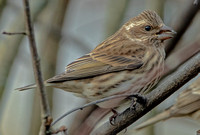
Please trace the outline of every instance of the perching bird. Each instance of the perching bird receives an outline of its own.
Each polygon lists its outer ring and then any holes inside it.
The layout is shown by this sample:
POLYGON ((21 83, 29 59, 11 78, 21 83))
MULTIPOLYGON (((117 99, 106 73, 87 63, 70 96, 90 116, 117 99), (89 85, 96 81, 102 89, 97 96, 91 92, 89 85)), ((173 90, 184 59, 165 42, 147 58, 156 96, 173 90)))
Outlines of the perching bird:
POLYGON ((196 120, 200 120, 200 76, 196 81, 191 84, 187 89, 180 93, 177 99, 176 103, 174 103, 171 107, 146 121, 135 127, 135 129, 140 129, 156 123, 161 121, 169 119, 175 117, 186 117, 186 116, 194 118, 196 120))
MULTIPOLYGON (((147 10, 143 12, 137 16, 131 19, 120 28, 117 32, 97 46, 96 48, 89 53, 77 59, 73 62, 69 64, 66 68, 65 72, 59 75, 53 77, 44 82, 45 86, 53 87, 62 89, 66 91, 72 92, 91 101, 114 95, 124 94, 128 94, 137 93, 144 94, 150 90, 158 81, 163 70, 164 66, 164 60, 165 56, 164 45, 163 41, 172 38, 176 32, 171 28, 165 25, 161 19, 156 12, 147 10)), ((101 108, 113 108, 119 106, 124 98, 120 98, 114 99, 98 104, 101 108)), ((37 85, 30 85, 17 89, 22 90, 33 88, 37 85)))

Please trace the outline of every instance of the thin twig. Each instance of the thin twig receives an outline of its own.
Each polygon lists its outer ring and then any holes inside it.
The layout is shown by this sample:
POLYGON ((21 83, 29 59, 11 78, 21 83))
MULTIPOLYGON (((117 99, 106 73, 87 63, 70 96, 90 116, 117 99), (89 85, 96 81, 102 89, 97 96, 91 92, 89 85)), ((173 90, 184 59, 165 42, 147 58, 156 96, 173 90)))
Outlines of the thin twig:
POLYGON ((107 101, 113 99, 117 98, 128 97, 134 95, 133 96, 137 94, 131 94, 133 95, 128 94, 123 94, 121 95, 117 95, 111 96, 97 100, 84 105, 79 107, 77 107, 67 112, 61 116, 53 122, 52 122, 51 126, 55 125, 56 123, 68 115, 78 110, 81 110, 87 107, 98 104, 99 103, 107 101))
POLYGON ((8 32, 4 31, 3 33, 2 31, 2 34, 9 35, 27 35, 27 33, 25 32, 8 32))
POLYGON ((39 92, 41 103, 41 111, 42 123, 40 131, 40 134, 46 134, 50 127, 51 121, 50 113, 48 101, 46 95, 46 93, 44 89, 42 77, 40 67, 39 58, 37 52, 35 39, 33 25, 31 21, 30 8, 29 4, 29 0, 23 0, 24 4, 25 20, 26 23, 27 33, 29 40, 30 49, 32 57, 32 60, 34 72, 36 82, 39 92))
MULTIPOLYGON (((5 87, 7 83, 9 74, 16 57, 17 57, 18 51, 17 51, 24 37, 25 36, 16 36, 16 37, 11 39, 9 38, 5 38, 4 40, 0 40, 1 51, 0 54, 0 73, 1 77, 0 86, 0 100, 2 96, 2 93, 4 93, 5 87), (7 53, 2 53, 2 51, 5 52, 7 53)), ((42 0, 40 1, 31 1, 33 2, 32 5, 32 14, 33 22, 37 18, 39 14, 43 11, 47 4, 49 0, 42 0)), ((20 13, 16 15, 18 15, 19 16, 15 18, 9 26, 9 29, 13 31, 16 31, 21 30, 25 31, 23 18, 25 16, 21 16, 21 13, 20 13)), ((1 4, 0 6, 0 13, 2 9, 3 8, 1 4)), ((1 2, 6 0, 0 0, 1 2)), ((3 105, 4 103, 0 104, 3 105)), ((4 27, 3 25, 2 29, 4 27)), ((10 2, 9 4, 11 4, 10 2)), ((0 14, 1 16, 1 12, 0 14)))
POLYGON ((146 96, 148 100, 146 106, 143 106, 139 104, 136 104, 135 110, 126 109, 128 110, 126 110, 115 119, 115 126, 111 125, 110 122, 107 122, 92 132, 92 135, 114 135, 126 128, 131 124, 137 120, 163 101, 176 91, 186 83, 197 75, 200 71, 200 53, 198 53, 184 64, 174 73, 162 81, 158 86, 158 87, 151 92, 146 96))

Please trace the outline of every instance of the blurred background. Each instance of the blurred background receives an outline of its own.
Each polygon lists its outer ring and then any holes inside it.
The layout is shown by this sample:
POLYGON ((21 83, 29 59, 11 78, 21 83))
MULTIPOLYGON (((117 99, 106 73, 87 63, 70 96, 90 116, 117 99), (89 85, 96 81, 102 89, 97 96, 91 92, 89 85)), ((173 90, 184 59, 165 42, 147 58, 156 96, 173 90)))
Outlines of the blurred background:
MULTIPOLYGON (((108 0, 30 0, 31 11, 34 24, 37 47, 39 54, 43 77, 44 81, 45 80, 57 74, 64 72, 65 66, 77 58, 89 52, 109 36, 116 32, 120 26, 131 18, 134 17, 146 9, 150 9, 156 11, 164 21, 166 25, 170 26, 176 30, 179 28, 182 22, 189 21, 183 17, 189 11, 190 5, 193 5, 193 0, 108 0)), ((40 125, 40 103, 38 94, 36 90, 31 90, 22 92, 16 91, 13 89, 23 86, 34 83, 34 78, 30 52, 27 37, 20 35, 15 35, 11 36, 0 34, 0 135, 34 135, 38 134, 40 125)), ((167 135, 171 134, 182 135, 195 134, 200 128, 200 122, 185 117, 183 118, 175 118, 162 122, 138 132, 134 131, 131 125, 125 133, 123 130, 121 134, 148 135, 167 135)), ((24 32, 24 16, 22 0, 0 0, 0 32, 6 31, 9 32, 24 32)), ((85 104, 85 100, 77 97, 70 93, 57 89, 46 88, 53 118, 56 119, 64 113, 75 107, 85 104)), ((200 14, 195 12, 195 16, 181 39, 173 50, 174 53, 181 48, 188 46, 200 38, 200 14)), ((73 113, 66 117, 55 125, 55 128, 65 125, 70 131, 76 127, 76 122, 83 119, 78 117, 87 117, 73 113)), ((179 92, 197 78, 195 78, 183 88, 174 94, 151 112, 145 116, 145 120, 173 104, 179 92)), ((170 62, 176 62, 175 58, 170 62)), ((196 49, 200 49, 199 45, 196 49)), ((144 118, 138 121, 143 121, 144 118)), ((89 109, 90 113, 92 108, 89 109)))

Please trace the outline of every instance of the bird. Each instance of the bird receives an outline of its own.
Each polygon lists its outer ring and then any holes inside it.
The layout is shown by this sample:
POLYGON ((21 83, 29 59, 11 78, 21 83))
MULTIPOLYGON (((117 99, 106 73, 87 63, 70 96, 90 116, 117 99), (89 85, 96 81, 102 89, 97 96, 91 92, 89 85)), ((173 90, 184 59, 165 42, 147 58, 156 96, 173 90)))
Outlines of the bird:
POLYGON ((157 123, 161 121, 167 120, 171 118, 183 117, 187 117, 192 118, 199 121, 200 119, 200 105, 199 107, 200 101, 200 77, 198 77, 193 83, 189 85, 190 86, 180 93, 176 100, 176 101, 172 106, 160 113, 135 127, 136 130, 138 130, 146 127, 153 124, 157 123))
MULTIPOLYGON (((149 10, 145 10, 137 16, 131 19, 123 25, 118 31, 108 38, 101 43, 89 53, 82 56, 66 66, 65 72, 55 76, 45 81, 44 80, 44 85, 48 87, 60 88, 62 90, 74 93, 77 96, 85 98, 89 101, 93 101, 107 97, 115 95, 126 94, 130 94, 138 93, 142 95, 148 92, 159 80, 164 68, 165 51, 164 50, 164 41, 168 39, 173 38, 176 33, 172 28, 164 24, 164 23, 158 14, 154 11, 149 10)), ((113 99, 97 104, 100 108, 114 108, 120 105, 125 99, 125 97, 113 99)), ((22 91, 28 89, 36 88, 35 84, 22 87, 17 89, 22 91)))

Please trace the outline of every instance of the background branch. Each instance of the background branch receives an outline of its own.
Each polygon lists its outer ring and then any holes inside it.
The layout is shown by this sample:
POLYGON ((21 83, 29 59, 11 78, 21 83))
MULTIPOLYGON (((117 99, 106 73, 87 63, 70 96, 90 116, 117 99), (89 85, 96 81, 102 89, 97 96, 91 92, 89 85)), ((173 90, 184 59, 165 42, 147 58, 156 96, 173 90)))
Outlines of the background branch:
POLYGON ((24 32, 8 32, 4 31, 3 33, 2 31, 2 34, 9 35, 26 35, 26 33, 24 32))
POLYGON ((27 34, 29 39, 30 49, 32 57, 33 68, 36 82, 37 86, 39 90, 39 92, 41 103, 41 111, 42 123, 40 131, 40 134, 46 134, 46 131, 49 130, 49 126, 51 121, 50 118, 50 113, 48 101, 46 95, 46 93, 44 89, 42 77, 40 67, 39 58, 37 52, 35 39, 34 34, 34 30, 32 26, 33 26, 31 20, 30 12, 29 1, 27 0, 23 0, 24 4, 25 19, 27 31, 27 34))
POLYGON ((165 61, 165 66, 164 70, 163 77, 170 74, 173 71, 180 65, 184 63, 184 62, 188 60, 193 56, 199 52, 200 52, 200 39, 198 39, 198 40, 193 43, 192 43, 189 45, 183 47, 172 53, 171 54, 165 61), (185 53, 186 52, 188 53, 185 53))
MULTIPOLYGON (((15 58, 17 57, 18 51, 15 51, 19 49, 20 45, 23 40, 24 35, 18 35, 11 38, 13 39, 11 41, 10 38, 6 38, 2 40, 0 40, 0 66, 1 64, 0 71, 0 75, 1 73, 0 80, 0 100, 2 97, 3 92, 4 94, 5 87, 8 80, 9 73, 11 72, 11 68, 13 65, 15 58)), ((32 15, 33 20, 36 20, 38 16, 43 10, 46 6, 48 2, 48 0, 44 0, 40 1, 33 1, 32 6, 33 6, 32 15)), ((13 21, 9 26, 9 28, 8 30, 13 32, 14 31, 24 31, 24 24, 22 14, 20 13, 13 21)), ((1 5, 0 7, 0 12, 1 10, 1 5)), ((5 27, 4 25, 2 28, 5 27)), ((1 103, 0 106, 1 108, 1 103)))
POLYGON ((126 110, 115 119, 115 126, 111 125, 110 122, 107 122, 92 132, 92 135, 113 135, 121 131, 137 120, 152 109, 159 104, 176 91, 191 79, 197 75, 199 73, 200 69, 200 53, 199 53, 195 55, 195 56, 180 67, 177 72, 173 73, 170 77, 168 77, 161 82, 158 86, 158 87, 148 94, 147 95, 147 105, 143 106, 139 104, 137 104, 135 110, 126 109, 128 110, 126 110))
POLYGON ((157 123, 161 121, 167 120, 171 118, 175 118, 179 117, 179 118, 183 117, 187 117, 195 120, 198 121, 200 117, 200 105, 199 107, 200 101, 200 77, 199 77, 194 81, 184 90, 179 94, 172 106, 171 106, 165 110, 161 111, 160 113, 153 117, 143 122, 135 127, 133 128, 137 130, 150 126, 148 125, 151 125, 157 123))
POLYGON ((174 26, 172 27, 176 30, 177 34, 167 45, 165 49, 166 51, 166 57, 168 57, 179 41, 183 35, 190 25, 192 21, 196 15, 199 10, 200 6, 200 3, 199 3, 196 5, 193 4, 193 2, 189 2, 189 6, 188 7, 182 14, 179 19, 179 20, 175 21, 177 22, 176 26, 174 26))

